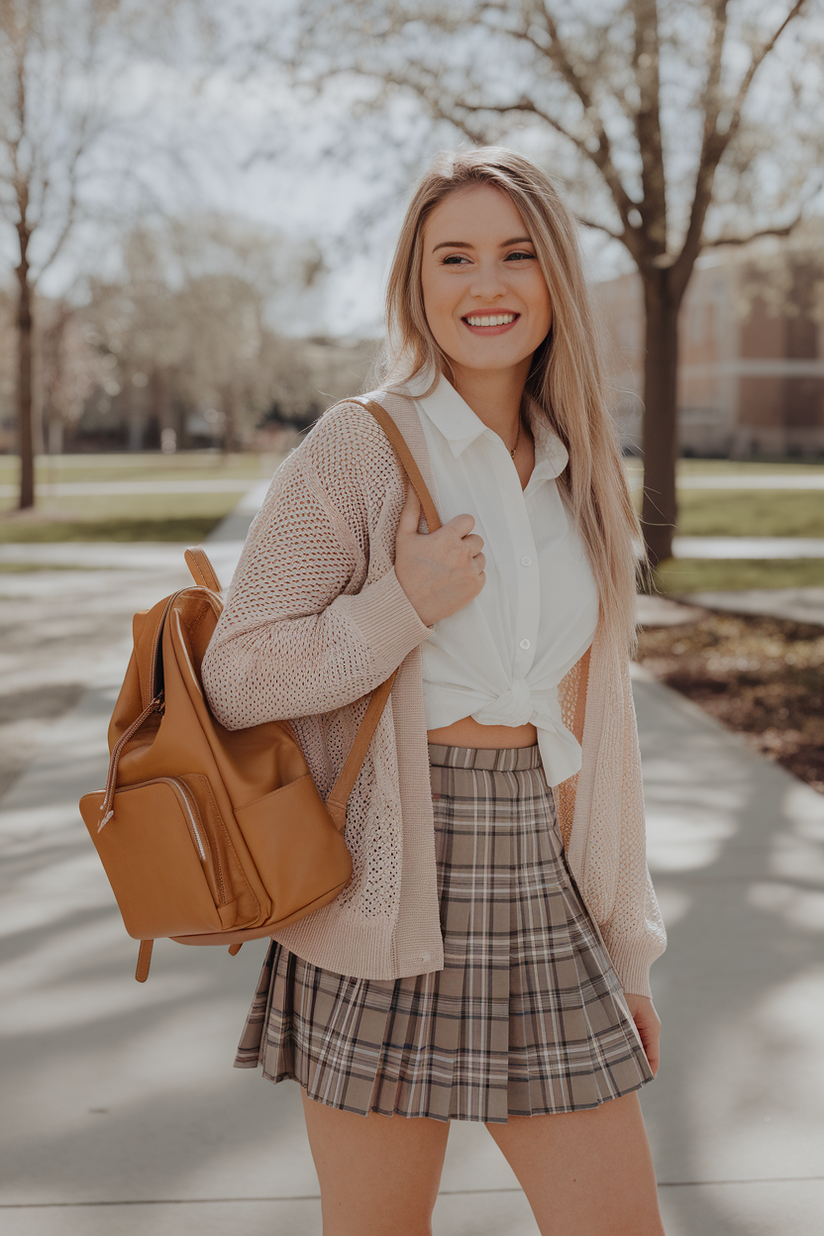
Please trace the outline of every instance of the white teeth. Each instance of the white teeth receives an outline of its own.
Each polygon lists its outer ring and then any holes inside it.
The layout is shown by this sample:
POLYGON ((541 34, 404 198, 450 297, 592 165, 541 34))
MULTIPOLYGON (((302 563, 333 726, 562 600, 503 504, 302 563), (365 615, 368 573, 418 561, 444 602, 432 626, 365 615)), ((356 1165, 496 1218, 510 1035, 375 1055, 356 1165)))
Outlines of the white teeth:
POLYGON ((467 316, 466 320, 468 324, 474 327, 480 327, 497 326, 512 323, 515 319, 516 315, 511 313, 509 314, 501 314, 492 316, 488 315, 480 316, 467 316))

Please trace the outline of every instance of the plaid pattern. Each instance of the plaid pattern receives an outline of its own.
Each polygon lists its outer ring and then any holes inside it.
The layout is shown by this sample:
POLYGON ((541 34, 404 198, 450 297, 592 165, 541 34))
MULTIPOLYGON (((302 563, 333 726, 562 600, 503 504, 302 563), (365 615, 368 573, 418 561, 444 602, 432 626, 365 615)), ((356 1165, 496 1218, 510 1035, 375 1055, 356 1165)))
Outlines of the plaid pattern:
POLYGON ((351 979, 311 965, 272 942, 235 1061, 237 1068, 262 1065, 264 1076, 274 1081, 295 1077, 314 1100, 352 1112, 502 1122, 510 1115, 547 1114, 588 1108, 641 1087, 652 1076, 617 978, 569 873, 537 747, 497 751, 430 746, 441 920, 445 947, 445 969, 431 974, 386 981, 351 979))

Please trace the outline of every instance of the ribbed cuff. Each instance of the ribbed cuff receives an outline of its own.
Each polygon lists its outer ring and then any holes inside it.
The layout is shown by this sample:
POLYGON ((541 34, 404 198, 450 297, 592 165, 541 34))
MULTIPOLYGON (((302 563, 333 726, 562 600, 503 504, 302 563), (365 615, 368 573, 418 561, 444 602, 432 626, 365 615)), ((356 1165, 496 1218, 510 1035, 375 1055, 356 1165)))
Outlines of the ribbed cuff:
POLYGON ((603 938, 615 970, 621 982, 625 993, 651 998, 649 975, 650 966, 661 951, 653 941, 645 937, 641 942, 629 940, 625 937, 612 938, 602 927, 603 938))
POLYGON ((395 670, 409 653, 431 634, 431 629, 422 622, 399 582, 393 567, 382 578, 367 586, 357 595, 338 597, 334 604, 356 624, 379 665, 389 674, 395 670))

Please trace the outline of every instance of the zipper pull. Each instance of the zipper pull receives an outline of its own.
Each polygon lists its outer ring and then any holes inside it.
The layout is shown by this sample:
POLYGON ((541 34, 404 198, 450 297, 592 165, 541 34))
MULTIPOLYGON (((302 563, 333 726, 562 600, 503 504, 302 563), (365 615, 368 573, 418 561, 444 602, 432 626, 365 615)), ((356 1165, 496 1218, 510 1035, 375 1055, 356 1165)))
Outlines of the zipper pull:
POLYGON ((140 728, 150 715, 156 712, 165 714, 165 703, 162 689, 132 724, 126 729, 112 749, 109 770, 102 804, 100 810, 102 818, 98 826, 98 833, 114 817, 114 797, 116 790, 117 773, 120 756, 125 745, 140 728))

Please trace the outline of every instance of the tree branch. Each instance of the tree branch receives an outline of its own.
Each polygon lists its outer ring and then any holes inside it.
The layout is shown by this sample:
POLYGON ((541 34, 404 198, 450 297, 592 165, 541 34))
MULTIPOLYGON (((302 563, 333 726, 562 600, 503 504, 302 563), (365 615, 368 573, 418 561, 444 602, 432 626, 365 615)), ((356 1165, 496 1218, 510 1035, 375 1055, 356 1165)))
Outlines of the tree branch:
POLYGON ((678 285, 683 292, 702 243, 703 227, 712 196, 715 174, 721 158, 738 131, 745 101, 756 71, 775 46, 778 39, 793 19, 798 15, 808 0, 798 0, 774 32, 753 55, 750 65, 739 86, 732 109, 732 115, 725 131, 719 131, 721 63, 727 24, 727 0, 716 0, 715 27, 707 81, 704 132, 689 223, 681 252, 673 264, 676 269, 678 285))
POLYGON ((727 144, 734 136, 739 127, 744 104, 755 74, 760 66, 775 46, 779 38, 790 23, 797 17, 808 0, 797 0, 792 8, 770 38, 763 42, 760 49, 754 54, 750 65, 742 80, 733 106, 731 119, 724 136, 727 144))
POLYGON ((626 244, 626 239, 624 235, 613 230, 604 224, 577 214, 575 216, 577 223, 581 226, 594 230, 598 230, 604 233, 613 239, 626 244))
POLYGON ((632 7, 635 28, 632 66, 640 96, 640 103, 634 117, 634 127, 641 159, 642 202, 638 206, 650 245, 652 257, 667 250, 667 206, 660 113, 660 47, 657 4, 656 0, 634 0, 632 7))
POLYGON ((614 164, 610 140, 588 84, 576 68, 560 35, 557 22, 551 11, 547 0, 543 0, 542 9, 550 44, 546 49, 539 48, 550 60, 581 103, 586 118, 592 127, 598 146, 592 151, 583 143, 582 150, 598 169, 609 189, 627 232, 631 232, 628 216, 635 205, 623 185, 614 164))
POLYGON ((546 123, 556 132, 574 145, 584 155, 591 157, 584 141, 573 133, 548 113, 524 96, 516 103, 505 105, 482 104, 478 105, 469 104, 456 100, 455 104, 466 111, 475 113, 488 111, 498 114, 506 114, 510 112, 525 112, 536 115, 546 123))
POLYGON ((799 212, 795 219, 787 225, 764 228, 745 236, 722 236, 712 239, 703 241, 703 248, 717 248, 723 246, 745 246, 757 239, 769 236, 788 237, 803 220, 803 212, 799 212))

